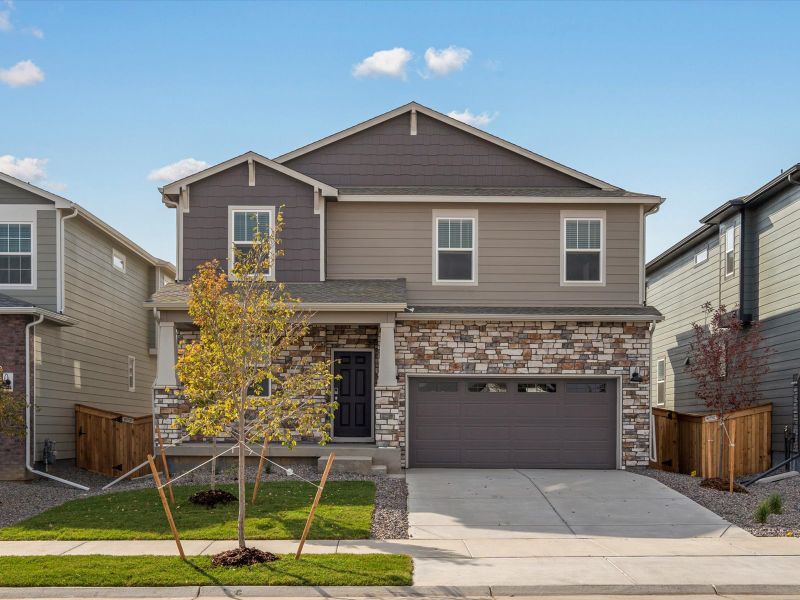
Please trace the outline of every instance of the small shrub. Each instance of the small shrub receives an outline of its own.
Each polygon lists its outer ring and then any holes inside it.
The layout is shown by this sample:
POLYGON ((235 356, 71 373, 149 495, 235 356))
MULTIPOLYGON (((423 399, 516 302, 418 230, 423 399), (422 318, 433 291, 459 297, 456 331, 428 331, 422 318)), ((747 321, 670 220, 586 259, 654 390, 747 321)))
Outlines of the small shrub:
POLYGON ((771 512, 768 500, 765 500, 759 504, 755 512, 754 518, 756 522, 762 524, 766 523, 771 512))
POLYGON ((769 507, 771 513, 776 514, 782 514, 783 510, 783 503, 782 498, 780 494, 776 492, 770 495, 766 501, 769 507))

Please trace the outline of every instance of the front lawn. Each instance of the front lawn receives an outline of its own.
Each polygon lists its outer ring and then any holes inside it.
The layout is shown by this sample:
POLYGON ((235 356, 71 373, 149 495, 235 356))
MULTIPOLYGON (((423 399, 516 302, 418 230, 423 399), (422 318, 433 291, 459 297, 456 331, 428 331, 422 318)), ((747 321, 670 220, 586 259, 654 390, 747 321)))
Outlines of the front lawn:
POLYGON ((304 555, 298 562, 290 555, 281 555, 281 560, 249 567, 212 567, 210 556, 194 556, 183 562, 179 557, 157 556, 110 556, 106 555, 62 556, 0 557, 0 587, 20 587, 43 586, 53 587, 80 586, 124 587, 133 586, 230 585, 272 585, 357 586, 412 585, 412 562, 409 556, 380 554, 355 555, 351 554, 304 555))
MULTIPOLYGON (((152 487, 73 500, 28 519, 0 530, 0 540, 129 540, 172 539, 171 533, 157 492, 152 487)), ((250 504, 252 485, 247 486, 246 536, 251 539, 298 539, 302 533, 316 489, 305 482, 277 481, 262 484, 256 506, 250 504)), ((369 539, 376 487, 371 481, 328 481, 308 539, 369 539)), ((188 502, 188 496, 208 486, 190 486, 174 486, 176 504, 171 508, 182 539, 224 540, 236 538, 237 502, 210 509, 188 502)), ((236 496, 236 485, 218 485, 236 496)))

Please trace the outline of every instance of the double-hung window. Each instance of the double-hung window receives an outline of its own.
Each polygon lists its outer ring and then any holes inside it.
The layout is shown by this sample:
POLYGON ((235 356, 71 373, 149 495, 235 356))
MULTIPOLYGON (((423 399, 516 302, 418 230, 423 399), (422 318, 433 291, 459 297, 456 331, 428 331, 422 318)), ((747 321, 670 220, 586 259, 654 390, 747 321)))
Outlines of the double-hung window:
POLYGON ((735 266, 735 230, 733 226, 729 226, 725 232, 725 275, 729 276, 734 274, 735 266))
POLYGON ((435 283, 472 283, 476 282, 475 237, 476 217, 446 217, 436 216, 435 221, 436 240, 435 261, 435 283))
POLYGON ((32 223, 0 223, 0 285, 17 286, 29 286, 33 284, 33 256, 32 223))
MULTIPOLYGON (((265 237, 269 235, 271 227, 274 221, 274 207, 231 207, 229 211, 230 228, 229 253, 229 273, 232 273, 238 254, 250 252, 257 234, 265 237)), ((263 274, 270 278, 274 276, 274 265, 270 266, 269 272, 263 274)))
POLYGON ((665 405, 665 397, 666 363, 665 359, 661 357, 657 362, 656 384, 657 388, 656 405, 665 405))
POLYGON ((592 214, 572 214, 566 210, 562 215, 562 284, 604 284, 604 220, 603 216, 592 214))

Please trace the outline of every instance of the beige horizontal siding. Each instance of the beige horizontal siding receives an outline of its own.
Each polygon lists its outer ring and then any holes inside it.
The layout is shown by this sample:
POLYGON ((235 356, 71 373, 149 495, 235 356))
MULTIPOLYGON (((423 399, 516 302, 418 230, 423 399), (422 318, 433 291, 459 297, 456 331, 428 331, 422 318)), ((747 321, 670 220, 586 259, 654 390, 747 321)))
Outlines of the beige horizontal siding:
POLYGON ((598 305, 634 306, 639 303, 639 206, 595 206, 569 205, 568 210, 606 210, 606 286, 561 287, 560 279, 560 205, 480 204, 469 205, 464 211, 477 211, 478 286, 432 285, 433 251, 433 210, 454 210, 453 204, 366 203, 342 203, 327 204, 327 277, 332 278, 406 278, 410 303, 450 304, 471 306, 598 305))

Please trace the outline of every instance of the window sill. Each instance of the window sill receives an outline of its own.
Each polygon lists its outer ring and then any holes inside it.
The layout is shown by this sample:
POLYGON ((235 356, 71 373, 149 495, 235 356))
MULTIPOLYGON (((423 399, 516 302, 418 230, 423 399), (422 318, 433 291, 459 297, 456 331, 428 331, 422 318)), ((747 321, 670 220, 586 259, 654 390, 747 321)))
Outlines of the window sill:
POLYGON ((606 286, 606 281, 561 281, 560 284, 563 287, 602 287, 606 286))
POLYGON ((467 286, 477 286, 479 282, 475 281, 455 280, 434 280, 431 285, 438 286, 456 286, 460 287, 467 286))

